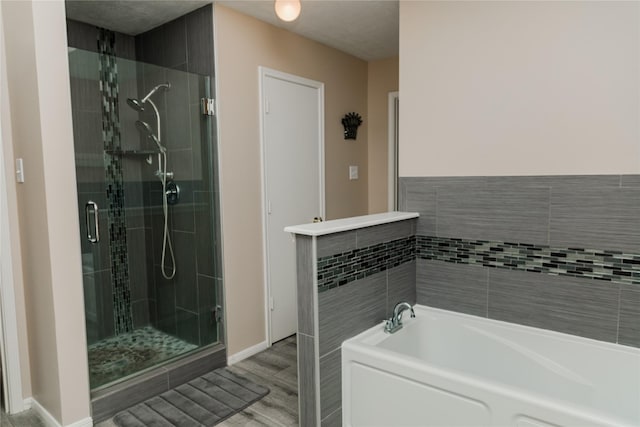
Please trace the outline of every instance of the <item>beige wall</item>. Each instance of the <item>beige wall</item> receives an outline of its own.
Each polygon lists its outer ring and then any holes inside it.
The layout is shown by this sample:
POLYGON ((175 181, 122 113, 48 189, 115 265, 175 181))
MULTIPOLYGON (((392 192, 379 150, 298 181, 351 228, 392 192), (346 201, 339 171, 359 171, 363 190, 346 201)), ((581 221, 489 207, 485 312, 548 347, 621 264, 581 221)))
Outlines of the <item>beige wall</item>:
POLYGON ((400 5, 400 91, 402 95, 400 114, 400 176, 572 174, 640 173, 640 37, 639 30, 640 2, 422 2, 402 1, 400 5))
POLYGON ((71 114, 64 3, 59 0, 46 2, 16 1, 2 1, 6 41, 7 75, 13 135, 14 155, 24 159, 26 183, 16 185, 21 237, 24 283, 29 339, 32 396, 64 426, 90 416, 88 376, 78 221, 71 114))
POLYGON ((361 114, 367 124, 367 63, 351 56, 236 12, 223 6, 215 5, 216 50, 218 67, 216 77, 219 90, 219 117, 223 229, 224 239, 224 265, 229 355, 265 341, 264 287, 262 237, 258 67, 262 66, 323 82, 325 86, 325 155, 326 215, 328 219, 367 214, 367 126, 360 126, 357 141, 344 141, 341 119, 348 112, 355 111, 361 114), (348 165, 359 165, 360 180, 348 181, 348 165))
POLYGON ((15 179, 14 170, 14 154, 12 138, 11 117, 9 103, 8 84, 6 72, 6 61, 4 37, 4 28, 2 16, 2 10, 0 6, 0 26, 1 30, 0 57, 1 64, 0 73, 0 120, 2 124, 2 143, 0 148, 3 152, 4 166, 8 205, 7 210, 9 222, 12 226, 8 237, 10 241, 14 296, 15 301, 11 302, 15 307, 18 338, 18 350, 20 363, 22 390, 22 399, 32 396, 29 359, 28 334, 25 301, 19 226, 19 218, 17 206, 17 195, 14 183, 15 179))
POLYGON ((369 172, 368 191, 369 213, 388 212, 388 96, 390 92, 398 91, 399 67, 399 57, 385 59, 368 62, 368 164, 369 172))

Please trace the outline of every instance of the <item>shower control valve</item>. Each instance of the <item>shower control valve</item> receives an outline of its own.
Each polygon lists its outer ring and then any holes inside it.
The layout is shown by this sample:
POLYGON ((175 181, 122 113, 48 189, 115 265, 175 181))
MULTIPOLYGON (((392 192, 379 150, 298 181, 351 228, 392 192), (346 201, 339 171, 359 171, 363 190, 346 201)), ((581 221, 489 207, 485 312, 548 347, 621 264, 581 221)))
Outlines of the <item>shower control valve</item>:
POLYGON ((174 205, 179 202, 180 190, 179 186, 173 181, 169 181, 171 182, 167 182, 166 187, 165 193, 168 206, 169 205, 174 205))

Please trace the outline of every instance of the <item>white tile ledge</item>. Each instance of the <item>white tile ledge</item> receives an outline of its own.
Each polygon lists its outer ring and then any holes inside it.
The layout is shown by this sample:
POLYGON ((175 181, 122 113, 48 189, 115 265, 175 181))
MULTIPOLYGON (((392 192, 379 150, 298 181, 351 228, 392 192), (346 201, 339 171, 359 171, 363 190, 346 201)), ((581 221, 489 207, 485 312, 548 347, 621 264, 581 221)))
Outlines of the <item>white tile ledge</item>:
POLYGON ((284 231, 290 233, 311 236, 319 236, 341 232, 367 227, 417 218, 419 217, 419 213, 403 212, 396 212, 391 212, 338 219, 323 222, 289 226, 285 227, 284 231))

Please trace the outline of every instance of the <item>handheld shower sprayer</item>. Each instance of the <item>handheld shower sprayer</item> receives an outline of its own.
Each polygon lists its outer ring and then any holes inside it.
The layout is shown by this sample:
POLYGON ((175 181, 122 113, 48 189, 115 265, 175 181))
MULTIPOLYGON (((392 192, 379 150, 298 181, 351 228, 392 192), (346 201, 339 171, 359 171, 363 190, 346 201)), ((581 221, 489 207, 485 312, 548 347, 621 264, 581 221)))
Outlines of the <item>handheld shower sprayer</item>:
POLYGON ((161 153, 166 153, 166 149, 160 142, 153 132, 149 124, 141 120, 137 120, 135 124, 139 131, 144 133, 157 145, 158 149, 161 153))

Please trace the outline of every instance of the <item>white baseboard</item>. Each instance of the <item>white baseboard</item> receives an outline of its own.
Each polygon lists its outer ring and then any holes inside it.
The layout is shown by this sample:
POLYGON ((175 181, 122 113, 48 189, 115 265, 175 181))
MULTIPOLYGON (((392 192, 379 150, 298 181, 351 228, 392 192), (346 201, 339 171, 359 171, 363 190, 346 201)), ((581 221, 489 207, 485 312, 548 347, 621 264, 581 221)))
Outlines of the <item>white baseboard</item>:
POLYGON ((265 350, 269 347, 268 343, 266 340, 262 342, 229 356, 227 360, 228 365, 232 365, 237 363, 258 353, 265 350))
POLYGON ((28 398, 24 399, 23 404, 23 410, 28 410, 32 408, 34 399, 30 397, 31 398, 28 398))
MULTIPOLYGON (((25 410, 32 409, 39 415, 41 419, 47 427, 63 427, 38 401, 31 397, 24 400, 24 404, 25 410)), ((65 427, 93 427, 93 421, 91 417, 86 418, 64 426, 65 427)))

